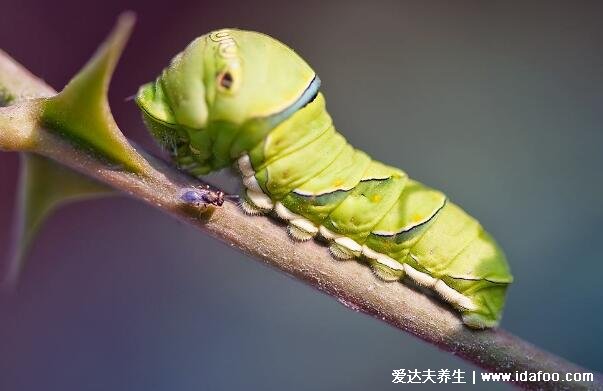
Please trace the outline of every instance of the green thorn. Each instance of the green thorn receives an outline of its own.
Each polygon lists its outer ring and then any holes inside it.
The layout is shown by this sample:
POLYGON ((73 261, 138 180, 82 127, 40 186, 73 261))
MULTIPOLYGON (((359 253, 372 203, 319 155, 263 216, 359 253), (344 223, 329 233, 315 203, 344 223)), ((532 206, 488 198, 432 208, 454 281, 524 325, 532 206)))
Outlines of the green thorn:
POLYGON ((43 103, 42 121, 45 127, 60 134, 72 142, 90 150, 100 157, 117 164, 134 173, 143 173, 151 168, 147 161, 131 146, 116 124, 109 107, 107 93, 111 77, 118 60, 134 25, 135 18, 133 13, 124 13, 119 18, 116 26, 105 42, 100 47, 92 58, 58 95, 47 99, 43 103))
POLYGON ((4 276, 3 285, 10 288, 15 286, 29 247, 45 219, 56 209, 65 203, 109 195, 114 191, 106 186, 55 162, 39 155, 23 153, 21 157, 21 174, 19 186, 18 202, 20 203, 15 220, 15 237, 13 243, 13 252, 10 257, 4 276))

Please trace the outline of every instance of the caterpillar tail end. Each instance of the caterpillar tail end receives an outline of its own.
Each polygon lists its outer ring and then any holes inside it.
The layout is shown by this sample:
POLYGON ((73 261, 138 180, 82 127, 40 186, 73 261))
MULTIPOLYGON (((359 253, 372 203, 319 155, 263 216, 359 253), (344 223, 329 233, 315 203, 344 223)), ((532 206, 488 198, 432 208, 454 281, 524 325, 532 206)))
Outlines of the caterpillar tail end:
POLYGON ((462 314, 462 319, 465 325, 471 328, 478 329, 484 329, 497 327, 501 319, 505 300, 506 291, 508 283, 481 282, 485 285, 471 296, 471 298, 476 307, 469 309, 460 309, 462 314))

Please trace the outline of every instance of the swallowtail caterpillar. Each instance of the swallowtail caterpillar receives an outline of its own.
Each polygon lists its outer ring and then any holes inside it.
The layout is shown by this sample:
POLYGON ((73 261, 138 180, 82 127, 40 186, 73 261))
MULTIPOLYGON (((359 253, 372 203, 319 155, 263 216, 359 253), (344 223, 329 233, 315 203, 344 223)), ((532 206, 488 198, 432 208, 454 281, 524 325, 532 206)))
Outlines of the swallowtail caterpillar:
POLYGON ((169 151, 175 163, 181 168, 198 176, 232 165, 239 169, 246 190, 242 206, 248 214, 272 213, 287 222, 290 235, 297 240, 307 240, 318 235, 327 240, 334 257, 340 259, 354 258, 368 262, 378 278, 396 282, 406 276, 419 285, 430 288, 461 312, 464 323, 472 328, 486 328, 498 325, 504 304, 506 290, 512 279, 505 256, 493 239, 477 221, 447 199, 444 194, 409 178, 404 171, 373 160, 365 153, 352 147, 335 129, 325 106, 325 99, 319 91, 320 80, 306 62, 287 46, 264 34, 234 29, 223 29, 197 38, 175 57, 156 80, 141 87, 136 98, 147 126, 158 143, 169 151))

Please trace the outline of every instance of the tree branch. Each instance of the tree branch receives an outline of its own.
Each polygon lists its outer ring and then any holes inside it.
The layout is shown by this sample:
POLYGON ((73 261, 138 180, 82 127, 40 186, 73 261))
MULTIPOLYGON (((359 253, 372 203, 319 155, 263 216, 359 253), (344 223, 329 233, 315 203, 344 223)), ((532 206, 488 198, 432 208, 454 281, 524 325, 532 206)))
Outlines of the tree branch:
MULTIPOLYGON (((325 247, 315 242, 295 243, 289 238, 283 226, 265 217, 251 217, 244 215, 236 204, 229 202, 214 210, 199 210, 183 204, 179 197, 182 188, 199 185, 198 181, 183 174, 171 166, 139 150, 155 169, 148 175, 138 175, 110 166, 69 143, 55 134, 41 129, 36 136, 37 140, 29 150, 48 157, 182 220, 239 250, 287 273, 336 298, 350 309, 373 316, 490 371, 507 372, 557 372, 563 380, 566 373, 587 372, 585 369, 542 350, 501 329, 477 331, 465 327, 458 316, 437 300, 401 283, 386 283, 375 278, 369 268, 353 261, 343 262, 334 261, 325 247)), ((0 50, 0 100, 16 106, 0 108, 0 115, 15 120, 4 125, 20 129, 24 126, 22 116, 16 112, 24 109, 18 103, 30 98, 53 96, 56 92, 0 50)), ((602 375, 595 374, 595 382, 518 382, 526 389, 580 389, 603 390, 602 375)), ((0 128, 0 137, 7 131, 0 128)))

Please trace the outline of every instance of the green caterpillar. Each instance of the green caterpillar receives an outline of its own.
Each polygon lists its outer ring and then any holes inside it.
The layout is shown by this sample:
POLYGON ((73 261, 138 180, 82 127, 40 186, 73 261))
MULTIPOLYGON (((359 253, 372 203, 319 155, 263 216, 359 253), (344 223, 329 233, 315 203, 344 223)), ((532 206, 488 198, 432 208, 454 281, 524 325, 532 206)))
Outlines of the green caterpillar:
POLYGON ((417 284, 432 289, 461 312, 465 324, 476 329, 496 326, 500 319, 507 287, 513 281, 505 256, 492 238, 477 221, 447 199, 445 195, 409 178, 405 172, 373 160, 365 153, 352 147, 334 128, 319 89, 320 81, 311 68, 292 49, 264 34, 234 29, 223 29, 197 38, 181 53, 176 56, 156 80, 141 87, 136 98, 146 124, 155 139, 168 150, 178 166, 195 175, 202 175, 235 164, 240 171, 246 191, 243 209, 250 214, 273 212, 287 222, 290 235, 297 240, 307 240, 318 235, 329 241, 331 253, 338 259, 362 259, 368 262, 377 276, 388 281, 400 280, 406 275, 417 284))

